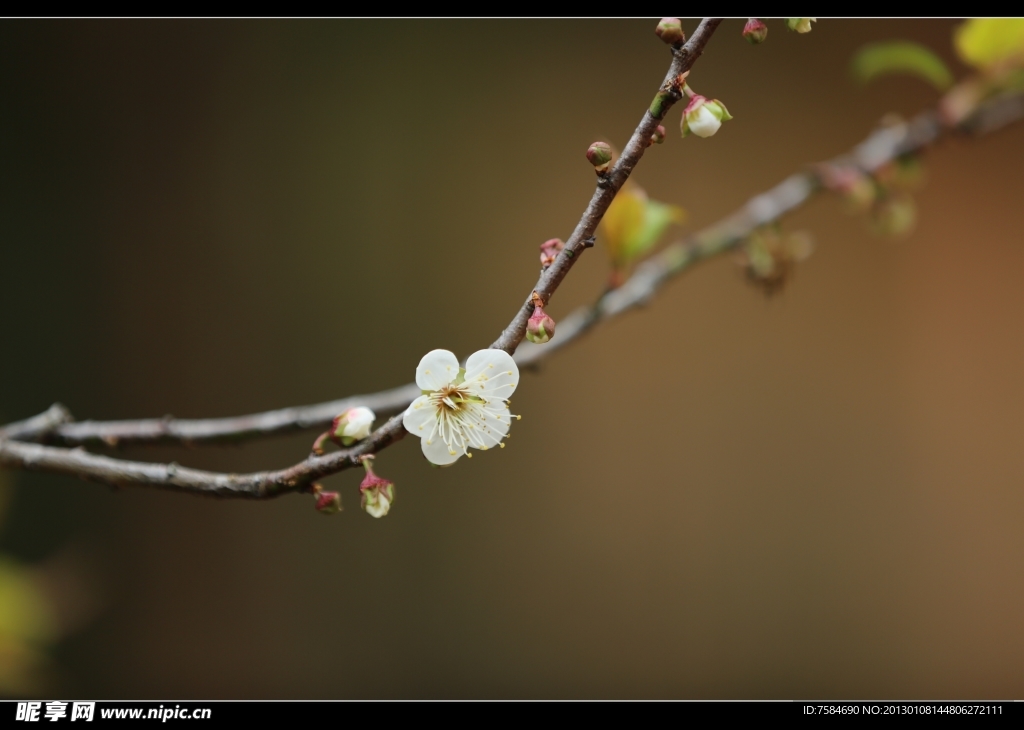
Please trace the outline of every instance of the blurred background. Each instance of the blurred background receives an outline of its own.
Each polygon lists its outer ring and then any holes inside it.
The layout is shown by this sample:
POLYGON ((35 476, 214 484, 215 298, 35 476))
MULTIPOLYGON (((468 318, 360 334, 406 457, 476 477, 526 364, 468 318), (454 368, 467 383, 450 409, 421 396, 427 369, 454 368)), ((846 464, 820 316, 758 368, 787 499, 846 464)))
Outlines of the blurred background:
MULTIPOLYGON (((397 483, 398 503, 379 521, 360 511, 355 471, 325 481, 343 494, 345 512, 326 520, 305 495, 244 504, 141 489, 116 491, 64 477, 4 471, 0 572, 0 693, 83 698, 1007 698, 1024 695, 1024 448, 1024 208, 1024 122, 982 139, 950 139, 927 153, 916 229, 901 239, 876 236, 834 196, 822 196, 783 222, 786 230, 809 230, 818 246, 780 295, 766 300, 727 256, 697 267, 672 283, 646 308, 605 325, 522 377, 509 448, 432 470, 411 438, 382 453, 376 470, 397 483)), ((0 420, 24 419, 60 400, 79 418, 232 415, 374 391, 411 381, 420 356, 436 347, 466 356, 497 337, 536 280, 540 242, 569 235, 594 188, 585 148, 598 138, 623 146, 661 81, 670 57, 650 21, 0 21, 0 313, 0 420)), ((724 101, 735 118, 712 139, 678 138, 679 107, 668 116, 668 141, 648 151, 634 176, 653 198, 684 206, 690 217, 676 235, 710 224, 793 171, 851 148, 891 112, 909 116, 936 103, 938 92, 914 78, 884 78, 863 89, 848 76, 849 58, 867 41, 901 38, 926 43, 962 75, 950 43, 956 21, 821 21, 803 36, 772 20, 763 46, 747 45, 734 19, 721 26, 689 78, 695 91, 724 101)), ((316 433, 225 449, 128 448, 120 455, 239 472, 278 467, 303 459, 316 433)), ((548 309, 556 320, 601 293, 609 268, 599 248, 583 257, 548 309)))

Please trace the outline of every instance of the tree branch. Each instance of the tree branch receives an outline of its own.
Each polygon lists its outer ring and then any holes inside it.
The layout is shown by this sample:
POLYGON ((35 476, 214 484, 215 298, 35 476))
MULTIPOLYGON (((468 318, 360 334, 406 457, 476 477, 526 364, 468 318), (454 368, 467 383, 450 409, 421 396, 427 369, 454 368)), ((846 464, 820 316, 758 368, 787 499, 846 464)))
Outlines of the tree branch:
POLYGON ((321 456, 311 455, 301 462, 283 470, 240 474, 225 474, 182 467, 175 463, 161 464, 121 460, 90 453, 81 448, 69 449, 4 439, 0 441, 0 466, 64 474, 117 487, 146 486, 209 496, 250 499, 267 499, 293 492, 312 491, 312 485, 318 479, 361 464, 360 457, 381 450, 405 435, 401 417, 395 416, 368 438, 353 447, 321 456))
MULTIPOLYGON (((56 404, 44 414, 0 428, 0 466, 62 473, 117 486, 144 485, 215 496, 265 499, 291 492, 310 491, 315 480, 361 464, 361 456, 378 452, 406 435, 400 416, 395 416, 365 440, 352 447, 321 456, 311 455, 296 465, 278 471, 243 474, 220 474, 177 466, 124 461, 71 449, 22 442, 26 440, 50 439, 67 443, 104 442, 223 441, 325 426, 339 412, 354 405, 366 405, 380 412, 400 412, 420 393, 415 383, 379 393, 235 418, 183 420, 159 419, 132 421, 67 423, 70 415, 64 407, 56 404)), ((559 322, 558 337, 545 345, 526 344, 514 355, 521 366, 529 366, 579 338, 599 323, 649 301, 666 281, 697 263, 735 248, 759 228, 802 205, 824 187, 824 176, 830 168, 854 166, 869 174, 905 154, 921 151, 952 132, 988 134, 1024 117, 1024 94, 1013 94, 988 102, 957 128, 946 127, 937 112, 928 111, 907 122, 878 129, 851 152, 787 178, 772 189, 753 198, 726 219, 666 248, 640 265, 622 286, 603 295, 595 305, 578 310, 559 322)), ((526 309, 524 305, 498 341, 514 352, 524 333, 515 327, 526 309)), ((549 270, 562 262, 562 272, 558 279, 541 276, 550 297, 572 265, 574 257, 562 253, 549 270)), ((587 231, 587 217, 602 198, 601 183, 576 231, 587 231)), ((650 120, 646 114, 633 140, 650 120)), ((598 222, 608 205, 595 214, 598 222)), ((680 51, 674 55, 673 66, 679 61, 680 51)))
POLYGON ((605 175, 599 175, 596 189, 586 210, 560 253, 549 267, 545 269, 524 303, 513 319, 490 348, 501 349, 513 355, 524 338, 528 320, 534 309, 533 292, 537 292, 545 306, 549 302, 555 291, 584 250, 593 244, 592 238, 608 207, 643 155, 659 123, 668 111, 683 95, 676 79, 689 70, 702 53, 708 41, 722 20, 707 17, 699 25, 691 37, 681 48, 674 50, 672 62, 658 94, 662 101, 657 107, 658 115, 653 114, 654 104, 647 110, 619 158, 605 175))
MULTIPOLYGON (((155 419, 68 423, 54 427, 42 422, 20 428, 16 435, 5 436, 22 440, 40 440, 69 446, 174 443, 194 444, 231 442, 316 428, 322 429, 347 408, 362 405, 382 416, 403 411, 420 392, 415 383, 372 395, 356 396, 314 405, 289 408, 236 417, 212 419, 176 419, 171 416, 155 419)), ((606 174, 599 177, 592 199, 562 252, 542 274, 527 300, 501 335, 490 347, 513 353, 524 337, 527 322, 533 310, 532 295, 535 290, 546 304, 583 251, 593 244, 592 236, 616 193, 626 181, 644 153, 659 122, 682 94, 673 82, 699 58, 722 19, 703 19, 687 42, 672 52, 672 60, 659 92, 666 92, 658 117, 647 110, 620 157, 606 174)))

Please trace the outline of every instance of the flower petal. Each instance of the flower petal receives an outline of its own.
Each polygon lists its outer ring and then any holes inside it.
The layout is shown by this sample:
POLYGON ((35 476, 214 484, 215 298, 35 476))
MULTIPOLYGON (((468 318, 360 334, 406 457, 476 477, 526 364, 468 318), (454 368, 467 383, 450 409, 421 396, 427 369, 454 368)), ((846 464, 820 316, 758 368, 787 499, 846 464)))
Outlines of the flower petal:
POLYGON ((500 401, 493 401, 486 406, 476 406, 471 412, 474 428, 470 430, 473 448, 492 448, 499 445, 501 441, 507 434, 510 427, 511 417, 508 407, 500 401))
POLYGON ((460 369, 458 361, 452 352, 441 349, 435 349, 423 356, 416 370, 416 384, 422 390, 435 391, 448 384, 457 377, 460 369))
POLYGON ((449 465, 459 459, 466 451, 453 451, 443 440, 439 434, 435 433, 431 439, 425 438, 421 439, 421 448, 424 455, 430 462, 442 466, 449 465))
POLYGON ((465 380, 469 387, 475 392, 488 397, 505 399, 509 398, 519 382, 519 370, 512 356, 502 350, 486 349, 475 353, 467 359, 465 380))
POLYGON ((430 401, 429 396, 424 395, 415 399, 406 411, 403 417, 403 424, 407 431, 421 438, 429 436, 432 428, 437 418, 436 409, 430 401))
POLYGON ((699 107, 687 117, 687 120, 690 131, 700 137, 705 138, 709 137, 715 134, 721 126, 721 121, 715 117, 705 104, 699 107))

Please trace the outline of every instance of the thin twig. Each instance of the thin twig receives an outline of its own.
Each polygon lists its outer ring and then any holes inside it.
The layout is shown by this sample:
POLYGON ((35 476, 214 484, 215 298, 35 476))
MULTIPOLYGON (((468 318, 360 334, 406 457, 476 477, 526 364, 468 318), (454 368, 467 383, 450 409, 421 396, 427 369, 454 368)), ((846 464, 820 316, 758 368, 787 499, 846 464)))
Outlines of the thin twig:
POLYGON ((533 298, 535 292, 546 306, 564 278, 586 248, 592 245, 591 238, 617 192, 626 181, 650 144, 651 138, 667 111, 683 96, 676 80, 691 68, 722 19, 709 18, 702 21, 689 40, 673 53, 673 60, 658 93, 662 100, 658 107, 660 112, 657 116, 648 109, 618 159, 606 174, 599 177, 595 191, 585 212, 554 262, 543 271, 537 283, 516 315, 490 348, 501 349, 513 355, 524 338, 528 321, 534 309, 533 298))
POLYGON ((405 435, 401 417, 397 415, 367 439, 352 447, 321 456, 311 455, 301 462, 283 470, 240 474, 225 474, 194 469, 174 464, 159 464, 121 460, 88 452, 81 448, 70 449, 10 440, 0 440, 0 466, 64 474, 117 487, 134 486, 149 486, 182 492, 217 497, 252 499, 267 499, 293 492, 310 491, 315 480, 361 464, 360 457, 379 451, 405 435))

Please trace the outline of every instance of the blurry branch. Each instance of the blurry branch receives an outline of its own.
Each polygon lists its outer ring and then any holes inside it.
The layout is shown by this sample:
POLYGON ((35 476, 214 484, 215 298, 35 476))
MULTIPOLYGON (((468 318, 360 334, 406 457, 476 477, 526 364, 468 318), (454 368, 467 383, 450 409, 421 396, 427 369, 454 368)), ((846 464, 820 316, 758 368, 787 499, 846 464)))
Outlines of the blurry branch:
POLYGON ((520 351, 517 362, 524 366, 535 362, 568 344, 600 322, 647 303, 667 280, 699 262, 734 249, 760 228, 805 204, 815 193, 825 190, 827 178, 831 170, 855 168, 864 173, 871 173, 905 155, 922 151, 950 133, 960 133, 979 136, 993 132, 1024 117, 1024 94, 1012 94, 989 102, 958 126, 950 127, 943 124, 941 114, 934 110, 926 111, 910 121, 880 128, 850 152, 790 176, 771 189, 750 199, 746 204, 726 218, 682 240, 665 247, 660 253, 644 261, 621 286, 604 294, 593 306, 580 308, 559 321, 558 337, 543 345, 529 345, 520 351))

